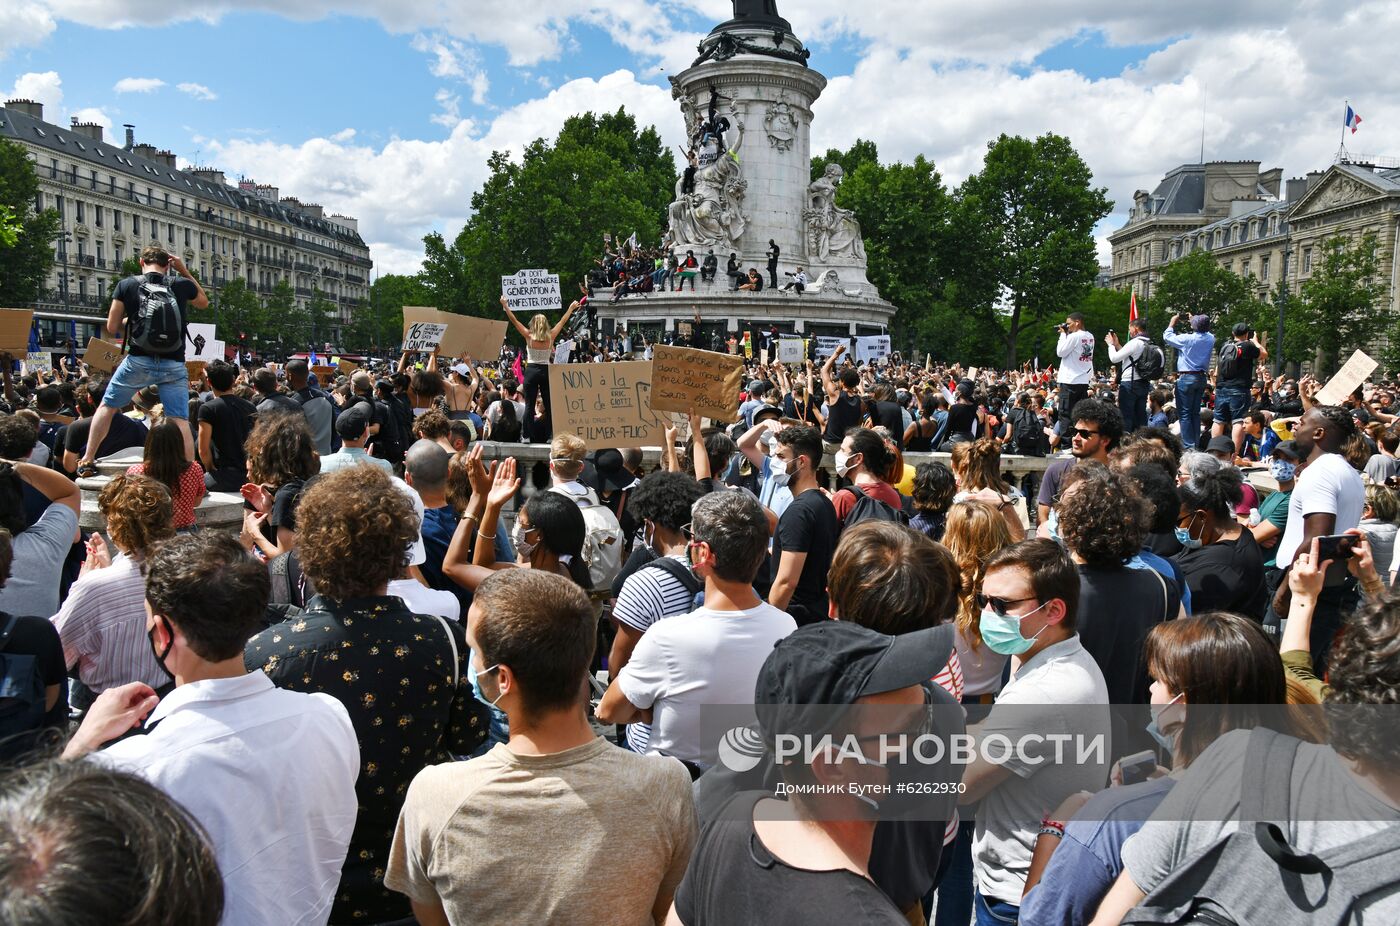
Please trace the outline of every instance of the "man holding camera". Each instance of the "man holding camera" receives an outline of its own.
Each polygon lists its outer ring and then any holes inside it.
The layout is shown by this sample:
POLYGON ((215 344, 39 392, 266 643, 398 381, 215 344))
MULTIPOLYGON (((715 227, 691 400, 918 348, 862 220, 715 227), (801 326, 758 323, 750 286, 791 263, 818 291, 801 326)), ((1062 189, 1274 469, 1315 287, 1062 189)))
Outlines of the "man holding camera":
POLYGON ((1210 318, 1204 314, 1192 315, 1189 321, 1191 331, 1180 335, 1174 330, 1180 318, 1179 313, 1172 316, 1163 335, 1165 344, 1177 349, 1177 378, 1175 396, 1181 439, 1188 449, 1195 449, 1200 433, 1200 411, 1206 383, 1206 375, 1216 338, 1210 331, 1210 318))
POLYGON ((1071 411, 1079 401, 1088 398, 1089 387, 1093 380, 1093 356, 1095 341, 1094 335, 1084 329, 1084 316, 1078 312, 1067 315, 1065 322, 1057 326, 1059 334, 1056 351, 1060 361, 1057 377, 1059 391, 1057 407, 1058 419, 1055 432, 1051 437, 1051 448, 1056 449, 1073 422, 1070 417, 1071 411))
MULTIPOLYGON (((1233 327, 1233 339, 1222 347, 1217 364, 1217 376, 1212 436, 1230 435, 1232 423, 1243 420, 1250 409, 1250 394, 1256 364, 1269 358, 1263 342, 1248 323, 1240 322, 1233 327)), ((1234 438, 1236 456, 1242 451, 1243 433, 1242 429, 1239 436, 1234 438)))
POLYGON ((1147 334, 1145 321, 1135 318, 1129 322, 1129 341, 1125 344, 1121 343, 1115 330, 1109 329, 1106 335, 1110 361, 1120 365, 1118 393, 1118 405, 1123 415, 1125 434, 1147 425, 1147 398, 1151 385, 1150 377, 1143 372, 1142 364, 1146 350, 1150 343, 1147 334))

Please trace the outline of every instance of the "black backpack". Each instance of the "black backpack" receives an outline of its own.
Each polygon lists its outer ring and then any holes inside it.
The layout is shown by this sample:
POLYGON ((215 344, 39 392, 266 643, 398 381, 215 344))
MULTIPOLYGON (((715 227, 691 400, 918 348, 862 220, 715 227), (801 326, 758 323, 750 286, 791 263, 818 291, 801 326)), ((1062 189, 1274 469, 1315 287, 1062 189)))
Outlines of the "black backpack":
POLYGON ((1161 377, 1165 370, 1165 356, 1163 350, 1144 336, 1139 338, 1144 341, 1142 353, 1136 359, 1131 362, 1137 378, 1144 380, 1155 380, 1161 377))
POLYGON ((853 483, 846 488, 856 496, 856 501, 846 518, 844 527, 848 528, 867 520, 885 521, 907 526, 909 518, 904 511, 893 507, 881 500, 868 495, 853 483))
POLYGON ((19 757, 33 745, 33 738, 26 735, 41 728, 46 710, 46 687, 40 673, 37 656, 29 654, 10 653, 6 651, 13 632, 19 620, 18 616, 7 616, 0 632, 0 760, 7 761, 19 757))
POLYGON ((1244 351, 1241 342, 1231 340, 1224 345, 1219 353, 1217 365, 1217 381, 1235 379, 1241 377, 1244 351))
POLYGON ((1031 410, 1023 408, 1013 408, 1009 414, 1013 429, 1012 436, 1018 454, 1044 456, 1044 450, 1042 442, 1044 437, 1039 417, 1031 410))
POLYGON ((141 278, 138 285, 139 303, 137 311, 130 319, 127 333, 129 345, 154 354, 168 354, 181 347, 185 334, 183 318, 177 298, 165 280, 156 282, 147 276, 141 278))
POLYGON ((661 556, 645 564, 641 568, 655 568, 664 571, 680 582, 691 596, 691 604, 692 610, 703 607, 704 601, 704 585, 687 566, 670 557, 661 556))

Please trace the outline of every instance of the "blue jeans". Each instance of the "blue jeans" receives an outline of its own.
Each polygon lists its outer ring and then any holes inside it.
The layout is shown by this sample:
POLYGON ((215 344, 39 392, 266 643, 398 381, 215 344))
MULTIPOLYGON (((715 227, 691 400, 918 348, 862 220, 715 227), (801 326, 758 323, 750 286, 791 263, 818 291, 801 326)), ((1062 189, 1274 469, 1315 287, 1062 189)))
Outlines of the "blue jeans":
POLYGON ((1179 375, 1175 389, 1177 412, 1180 424, 1180 436, 1187 449, 1194 449, 1200 434, 1200 410, 1206 382, 1204 374, 1199 372, 1186 372, 1179 375))
POLYGON ((170 418, 187 419, 189 406, 189 372, 182 360, 128 355, 122 361, 108 383, 102 401, 103 405, 119 410, 129 404, 136 392, 147 386, 156 385, 165 416, 170 418))
POLYGON ((1137 429, 1147 425, 1147 397, 1150 385, 1147 380, 1134 380, 1120 383, 1118 391, 1118 405, 1124 419, 1124 433, 1128 434, 1137 429))
POLYGON ((1019 906, 997 900, 985 898, 980 892, 975 893, 974 904, 975 922, 976 926, 1015 926, 1019 920, 1019 906))
POLYGON ((1243 419, 1249 409, 1250 397, 1248 388, 1233 384, 1219 384, 1216 389, 1215 396, 1214 419, 1215 423, 1228 426, 1235 420, 1243 419))
POLYGON ((941 880, 936 886, 937 896, 936 910, 931 920, 932 926, 966 926, 972 919, 974 884, 974 875, 971 850, 975 827, 971 808, 964 808, 965 818, 960 820, 957 837, 953 845, 944 847, 944 853, 950 860, 941 880))

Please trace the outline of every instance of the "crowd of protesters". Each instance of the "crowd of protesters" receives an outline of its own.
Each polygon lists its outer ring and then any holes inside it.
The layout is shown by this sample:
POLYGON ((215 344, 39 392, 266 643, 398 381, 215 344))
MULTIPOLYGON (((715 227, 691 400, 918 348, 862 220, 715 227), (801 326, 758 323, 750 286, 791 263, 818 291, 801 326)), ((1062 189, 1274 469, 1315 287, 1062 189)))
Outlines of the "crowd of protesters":
MULTIPOLYGON (((0 757, 0 924, 813 923, 1064 924, 1400 921, 1399 601, 1396 597, 1397 426, 1392 388, 1366 383, 1338 405, 1319 404, 1313 379, 1267 378, 1262 344, 1240 331, 1243 372, 1193 369, 1208 320, 1175 337, 1176 373, 1121 344, 1116 378, 1078 369, 1087 332, 1070 317, 1058 371, 982 371, 899 360, 855 365, 840 347, 816 364, 751 364, 734 420, 673 419, 658 456, 547 432, 547 398, 502 363, 436 357, 318 383, 304 362, 247 370, 216 360, 178 398, 157 363, 55 377, 5 372, 6 411, 0 417, 0 757), (888 750, 896 735, 978 743, 959 760, 888 750), (237 533, 200 525, 209 491, 245 508, 237 533), (483 441, 518 443, 528 428, 549 453, 536 467, 483 441), (87 447, 97 405, 108 408, 100 447, 87 447), (97 506, 84 517, 76 468, 97 506), (1097 747, 1062 756, 1056 739, 1097 747)), ((562 332, 547 321, 519 323, 535 365, 562 332)))

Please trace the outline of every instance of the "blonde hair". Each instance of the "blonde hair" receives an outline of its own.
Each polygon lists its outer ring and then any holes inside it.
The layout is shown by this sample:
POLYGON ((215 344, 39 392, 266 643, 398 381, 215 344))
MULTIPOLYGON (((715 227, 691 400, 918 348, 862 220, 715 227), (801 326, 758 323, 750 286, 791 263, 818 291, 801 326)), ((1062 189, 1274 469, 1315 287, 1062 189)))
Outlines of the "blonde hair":
POLYGON ((952 554, 960 573, 959 607, 956 623, 961 633, 974 650, 980 645, 980 611, 975 601, 985 575, 985 563, 992 554, 1013 542, 1006 521, 994 507, 979 500, 954 504, 949 510, 942 542, 952 554))
POLYGON ((550 327, 548 319, 544 314, 535 314, 530 320, 528 328, 531 339, 538 341, 547 341, 550 337, 550 327))
POLYGON ((550 446, 550 460, 559 476, 568 479, 576 478, 583 469, 583 462, 587 452, 587 444, 575 434, 559 434, 554 437, 550 446))
POLYGON ((964 491, 975 491, 983 489, 990 489, 1004 494, 1009 488, 1002 478, 1000 471, 1000 443, 987 437, 977 440, 955 444, 951 452, 951 468, 958 480, 960 489, 964 491))
POLYGON ((1370 483, 1365 486, 1365 505, 1371 508, 1375 519, 1387 523, 1396 523, 1400 512, 1400 493, 1384 485, 1370 483))

